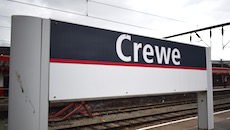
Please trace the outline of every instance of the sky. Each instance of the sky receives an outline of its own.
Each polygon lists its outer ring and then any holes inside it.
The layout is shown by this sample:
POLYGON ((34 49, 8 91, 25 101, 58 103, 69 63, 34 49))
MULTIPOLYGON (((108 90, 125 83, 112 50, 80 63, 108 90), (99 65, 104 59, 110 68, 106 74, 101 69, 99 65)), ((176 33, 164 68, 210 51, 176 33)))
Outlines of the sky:
MULTIPOLYGON (((0 0, 0 46, 10 46, 10 40, 11 18, 12 15, 25 15, 52 19, 74 23, 91 26, 112 30, 130 33, 149 37, 160 38, 201 28, 215 25, 230 22, 230 0, 52 0, 54 1, 46 0, 0 0)), ((212 38, 209 37, 209 30, 200 32, 198 33, 201 39, 196 36, 196 34, 190 34, 168 39, 171 40, 200 46, 211 47, 212 49, 212 60, 230 60, 230 26, 224 26, 224 36, 221 35, 221 28, 212 29, 212 38), (190 36, 192 37, 192 41, 190 41, 190 36), (222 45, 226 45, 224 49, 222 45)))

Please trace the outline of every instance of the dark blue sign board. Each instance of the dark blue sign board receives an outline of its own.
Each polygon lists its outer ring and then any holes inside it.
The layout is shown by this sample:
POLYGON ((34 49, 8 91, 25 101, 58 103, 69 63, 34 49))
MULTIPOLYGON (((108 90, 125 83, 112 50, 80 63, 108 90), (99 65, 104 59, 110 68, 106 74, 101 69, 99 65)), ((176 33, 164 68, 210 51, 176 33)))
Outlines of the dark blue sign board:
POLYGON ((50 54, 51 62, 69 62, 91 64, 123 65, 125 66, 156 67, 177 68, 188 69, 206 69, 206 65, 205 48, 176 42, 163 40, 141 36, 108 30, 74 24, 57 21, 51 21, 51 31, 50 54))

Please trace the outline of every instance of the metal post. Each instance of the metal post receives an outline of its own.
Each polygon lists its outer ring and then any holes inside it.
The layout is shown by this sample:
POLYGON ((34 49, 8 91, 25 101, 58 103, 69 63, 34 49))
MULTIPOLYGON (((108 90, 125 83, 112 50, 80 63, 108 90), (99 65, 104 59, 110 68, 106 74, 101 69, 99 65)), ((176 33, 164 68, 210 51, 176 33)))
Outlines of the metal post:
POLYGON ((198 110, 198 129, 203 130, 213 130, 214 128, 213 110, 213 93, 212 78, 212 74, 211 53, 211 48, 207 48, 206 51, 206 57, 207 75, 207 91, 202 92, 198 92, 197 96, 198 110))
POLYGON ((49 101, 48 97, 49 87, 49 62, 50 56, 49 58, 50 38, 50 20, 46 19, 42 19, 42 34, 41 51, 41 77, 40 94, 40 107, 39 124, 39 130, 48 130, 48 117, 49 101))
POLYGON ((10 68, 9 102, 8 115, 8 130, 48 130, 48 113, 49 103, 48 99, 49 81, 49 58, 50 24, 50 20, 26 16, 12 16, 11 45, 10 68))

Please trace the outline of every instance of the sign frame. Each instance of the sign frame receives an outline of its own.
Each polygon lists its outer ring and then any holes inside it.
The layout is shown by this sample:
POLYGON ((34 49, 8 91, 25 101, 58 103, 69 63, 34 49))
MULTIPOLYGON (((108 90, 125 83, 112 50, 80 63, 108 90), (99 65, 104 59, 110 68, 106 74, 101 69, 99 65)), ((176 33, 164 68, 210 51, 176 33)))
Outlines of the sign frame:
MULTIPOLYGON (((37 130, 48 130, 48 112, 50 99, 49 95, 50 87, 50 56, 49 58, 50 50, 50 36, 51 20, 27 16, 12 16, 11 47, 10 70, 9 100, 9 111, 8 126, 9 130, 20 129, 28 130, 32 129, 37 130)), ((210 130, 214 128, 213 115, 213 100, 211 60, 211 51, 210 47, 205 49, 206 59, 206 67, 207 73, 205 73, 206 77, 205 84, 206 84, 205 89, 199 90, 197 91, 198 95, 198 127, 201 129, 206 129, 210 130)), ((175 91, 176 94, 179 91, 175 91)), ((136 66, 132 67, 135 68, 136 66)))

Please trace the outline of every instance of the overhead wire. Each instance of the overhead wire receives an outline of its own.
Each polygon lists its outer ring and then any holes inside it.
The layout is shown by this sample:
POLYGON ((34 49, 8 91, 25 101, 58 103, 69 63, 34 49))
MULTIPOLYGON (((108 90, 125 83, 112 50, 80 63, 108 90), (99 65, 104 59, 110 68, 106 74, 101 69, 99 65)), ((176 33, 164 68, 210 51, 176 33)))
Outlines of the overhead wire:
POLYGON ((210 46, 201 38, 197 32, 195 32, 196 36, 205 44, 207 45, 208 48, 210 46))
POLYGON ((226 46, 230 43, 230 39, 223 47, 224 48, 228 48, 226 46))
MULTIPOLYGON (((4 26, 0 25, 0 28, 8 29, 12 28, 9 26, 4 26)), ((9 16, 1 15, 0 16, 0 17, 5 18, 11 19, 10 18, 9 16)), ((10 22, 9 23, 10 25, 10 22)))
POLYGON ((88 2, 92 2, 97 3, 99 4, 108 6, 121 9, 134 12, 142 14, 147 15, 154 17, 156 17, 169 20, 179 22, 186 22, 184 21, 172 18, 162 16, 149 13, 141 11, 139 11, 132 9, 122 7, 114 5, 109 4, 96 1, 92 0, 86 0, 87 4, 87 9, 86 14, 76 13, 77 12, 67 11, 63 10, 49 7, 33 4, 25 2, 23 2, 15 0, 8 0, 8 1, 22 4, 26 5, 33 6, 41 8, 43 8, 47 9, 61 12, 68 13, 72 14, 77 15, 85 16, 97 19, 115 23, 122 24, 129 26, 145 29, 149 30, 153 30, 157 31, 154 29, 150 28, 137 25, 127 23, 123 22, 115 21, 116 20, 111 20, 103 18, 101 18, 94 16, 89 15, 88 10, 88 2))
POLYGON ((10 44, 10 41, 4 40, 0 40, 1 43, 4 44, 10 44))
POLYGON ((179 22, 186 22, 184 21, 172 18, 162 16, 149 13, 141 11, 139 11, 132 9, 122 7, 118 6, 105 3, 92 0, 88 0, 91 2, 98 3, 99 4, 108 6, 121 9, 134 12, 142 14, 151 16, 156 17, 157 17, 165 19, 174 21, 179 22))
POLYGON ((221 29, 222 41, 222 48, 224 51, 224 29, 222 25, 221 29))
POLYGON ((10 16, 0 15, 0 17, 6 18, 10 18, 10 16))
POLYGON ((166 39, 179 36, 188 34, 196 32, 204 31, 205 30, 212 29, 224 26, 226 26, 230 25, 230 22, 225 23, 216 25, 203 28, 190 31, 186 32, 173 35, 164 37, 164 39, 166 39))
POLYGON ((54 8, 44 6, 28 3, 15 0, 8 0, 8 1, 17 3, 27 5, 36 7, 43 8, 56 11, 67 13, 71 14, 76 15, 84 16, 92 18, 106 21, 116 23, 125 25, 138 28, 149 30, 155 30, 150 28, 149 28, 136 25, 123 22, 120 22, 112 20, 101 18, 94 16, 89 15, 88 12, 88 10, 86 14, 77 13, 69 11, 62 10, 54 8))
POLYGON ((212 30, 210 28, 210 47, 212 47, 212 30))
POLYGON ((35 4, 27 3, 28 2, 23 2, 15 0, 8 0, 8 1, 17 3, 31 6, 42 8, 46 9, 53 10, 61 12, 68 13, 72 14, 85 16, 85 14, 78 13, 69 11, 67 11, 59 9, 48 7, 35 4))
POLYGON ((0 24, 0 28, 10 29, 12 27, 5 26, 1 26, 0 24))

